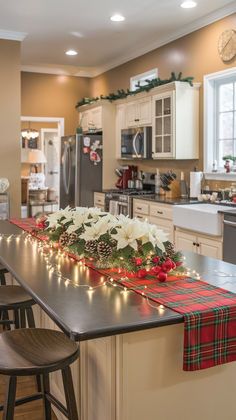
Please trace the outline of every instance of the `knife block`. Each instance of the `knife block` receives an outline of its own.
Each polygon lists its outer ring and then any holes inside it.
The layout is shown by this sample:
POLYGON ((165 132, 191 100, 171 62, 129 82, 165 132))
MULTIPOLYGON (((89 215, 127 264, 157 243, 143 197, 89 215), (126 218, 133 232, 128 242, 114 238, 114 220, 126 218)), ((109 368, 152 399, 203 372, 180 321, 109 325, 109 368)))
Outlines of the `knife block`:
POLYGON ((180 185, 179 181, 175 180, 173 180, 169 185, 170 191, 167 191, 166 194, 166 198, 179 198, 181 196, 180 185))

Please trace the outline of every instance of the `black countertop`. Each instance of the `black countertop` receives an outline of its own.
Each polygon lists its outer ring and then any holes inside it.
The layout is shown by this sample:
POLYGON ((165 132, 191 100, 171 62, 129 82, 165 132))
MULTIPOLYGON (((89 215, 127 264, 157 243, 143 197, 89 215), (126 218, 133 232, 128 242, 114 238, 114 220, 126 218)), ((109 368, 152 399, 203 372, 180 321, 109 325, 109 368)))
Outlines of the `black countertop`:
POLYGON ((196 204, 198 203, 199 205, 199 201, 197 199, 185 198, 166 198, 165 196, 161 196, 154 194, 152 195, 146 195, 133 197, 133 198, 148 201, 158 203, 174 205, 196 204))
MULTIPOLYGON (((16 279, 65 333, 73 339, 78 341, 85 340, 139 330, 184 322, 182 316, 166 308, 154 308, 148 304, 147 300, 134 292, 121 293, 120 289, 109 285, 101 287, 90 292, 84 287, 76 287, 49 273, 46 267, 45 260, 38 250, 37 245, 25 240, 23 234, 19 240, 13 239, 9 241, 3 238, 0 241, 0 261, 12 274, 16 279)), ((215 285, 221 286, 236 293, 236 266, 216 260, 207 258, 189 252, 186 256, 187 265, 191 268, 197 270, 206 280, 215 285), (223 277, 219 276, 220 271, 224 273, 223 277)), ((61 272, 77 284, 98 285, 104 277, 94 270, 82 267, 77 263, 66 257, 61 263, 61 272)), ((0 221, 0 233, 11 234, 23 232, 18 228, 6 221, 0 221)))

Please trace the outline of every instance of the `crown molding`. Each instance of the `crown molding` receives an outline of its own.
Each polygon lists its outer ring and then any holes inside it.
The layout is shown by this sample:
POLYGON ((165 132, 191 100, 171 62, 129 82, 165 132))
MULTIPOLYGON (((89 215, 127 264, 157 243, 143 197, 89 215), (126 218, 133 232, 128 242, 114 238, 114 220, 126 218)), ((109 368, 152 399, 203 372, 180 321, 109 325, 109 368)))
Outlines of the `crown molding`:
POLYGON ((174 41, 191 33, 215 22, 236 12, 236 1, 234 1, 226 6, 215 11, 184 26, 179 30, 174 32, 169 36, 158 40, 153 43, 150 43, 146 46, 137 49, 131 53, 123 55, 119 59, 113 60, 103 66, 94 69, 94 77, 125 63, 143 55, 154 50, 174 41))
POLYGON ((27 35, 27 33, 23 32, 18 32, 14 31, 4 30, 0 29, 0 39, 8 40, 19 41, 23 41, 27 35))
POLYGON ((38 73, 49 74, 59 75, 66 76, 83 77, 87 77, 91 78, 95 76, 94 71, 93 69, 87 71, 82 69, 77 68, 77 71, 75 72, 69 70, 65 70, 65 68, 47 66, 43 66, 37 65, 39 66, 27 65, 22 65, 21 67, 21 71, 24 72, 38 73))

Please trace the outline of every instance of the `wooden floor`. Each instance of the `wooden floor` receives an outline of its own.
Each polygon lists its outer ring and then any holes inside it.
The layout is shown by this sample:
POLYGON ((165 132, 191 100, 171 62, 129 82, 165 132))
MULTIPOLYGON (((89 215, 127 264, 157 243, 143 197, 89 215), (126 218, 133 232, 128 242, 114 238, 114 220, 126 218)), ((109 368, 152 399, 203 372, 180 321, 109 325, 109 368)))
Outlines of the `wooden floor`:
MULTIPOLYGON (((16 407, 15 412, 14 419, 19 420, 44 420, 43 411, 42 400, 38 400, 27 404, 16 407)), ((36 382, 34 377, 29 378, 25 377, 18 378, 17 393, 17 397, 22 397, 36 392, 36 382)), ((0 404, 4 403, 5 385, 5 378, 0 375, 0 404)), ((53 413, 52 420, 56 420, 57 418, 53 413)), ((2 420, 2 414, 0 414, 0 419, 2 420)))

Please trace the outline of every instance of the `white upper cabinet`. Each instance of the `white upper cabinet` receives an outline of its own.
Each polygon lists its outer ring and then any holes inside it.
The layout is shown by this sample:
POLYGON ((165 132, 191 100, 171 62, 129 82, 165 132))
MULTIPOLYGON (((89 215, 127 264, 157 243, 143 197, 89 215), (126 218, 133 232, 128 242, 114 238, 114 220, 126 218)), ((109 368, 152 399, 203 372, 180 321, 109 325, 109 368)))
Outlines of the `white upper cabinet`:
POLYGON ((134 127, 151 125, 152 123, 152 102, 151 97, 148 97, 143 99, 132 101, 133 102, 128 102, 126 106, 126 117, 127 127, 134 127))
POLYGON ((98 106, 85 111, 80 112, 80 119, 82 127, 83 132, 85 132, 91 130, 102 130, 102 107, 98 106))
POLYGON ((199 91, 198 87, 191 87, 188 83, 178 82, 174 82, 170 86, 166 85, 159 89, 161 93, 156 93, 153 97, 152 111, 153 113, 153 159, 199 159, 199 91))
POLYGON ((121 158, 121 130, 127 128, 126 121, 126 106, 125 104, 121 104, 116 106, 116 158, 119 159, 121 158))

